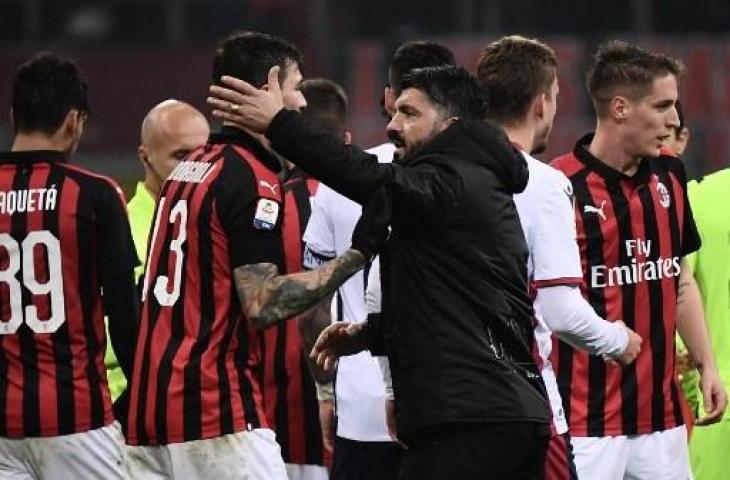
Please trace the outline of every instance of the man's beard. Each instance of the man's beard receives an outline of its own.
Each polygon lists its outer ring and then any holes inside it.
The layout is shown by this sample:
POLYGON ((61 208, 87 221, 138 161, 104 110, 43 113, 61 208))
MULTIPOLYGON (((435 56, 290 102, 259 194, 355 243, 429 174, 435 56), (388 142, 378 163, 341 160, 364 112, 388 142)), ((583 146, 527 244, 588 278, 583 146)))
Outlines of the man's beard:
POLYGON ((427 138, 412 142, 409 146, 405 141, 401 135, 394 131, 388 131, 387 134, 390 141, 398 148, 404 147, 404 151, 402 155, 395 154, 394 158, 394 162, 402 162, 419 154, 428 143, 442 130, 440 125, 435 124, 427 138))

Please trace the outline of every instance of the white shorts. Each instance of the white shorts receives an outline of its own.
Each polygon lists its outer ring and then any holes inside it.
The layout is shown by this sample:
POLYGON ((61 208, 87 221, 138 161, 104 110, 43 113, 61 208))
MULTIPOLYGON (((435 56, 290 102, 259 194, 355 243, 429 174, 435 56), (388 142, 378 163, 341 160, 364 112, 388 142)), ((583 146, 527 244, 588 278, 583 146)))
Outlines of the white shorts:
POLYGON ((311 465, 286 463, 285 465, 287 474, 289 480, 329 480, 329 474, 326 467, 318 465, 311 465))
POLYGON ((157 480, 161 479, 190 480, 205 479, 224 480, 235 479, 258 480, 287 480, 287 475, 274 432, 268 429, 257 429, 250 431, 245 431, 214 438, 177 443, 160 446, 127 446, 127 459, 126 464, 128 478, 138 480, 157 480))
POLYGON ((124 470, 124 441, 119 424, 115 422, 107 426, 85 432, 51 437, 38 437, 18 439, 0 438, 0 479, 15 480, 47 479, 62 480, 102 479, 121 480, 126 478, 124 470))
POLYGON ((572 437, 571 440, 576 468, 579 479, 602 480, 685 480, 692 479, 689 462, 686 426, 680 426, 668 430, 641 435, 596 437, 572 437))

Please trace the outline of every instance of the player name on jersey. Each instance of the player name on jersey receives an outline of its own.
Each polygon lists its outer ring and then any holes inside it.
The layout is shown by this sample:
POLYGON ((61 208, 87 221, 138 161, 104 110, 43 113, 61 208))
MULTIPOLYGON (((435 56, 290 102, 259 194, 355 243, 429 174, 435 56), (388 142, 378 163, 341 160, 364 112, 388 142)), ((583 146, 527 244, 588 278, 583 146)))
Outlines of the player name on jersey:
POLYGON ((182 161, 177 165, 168 178, 168 180, 172 180, 181 182, 196 183, 202 183, 210 172, 213 164, 193 161, 182 161))
POLYGON ((608 286, 621 286, 629 284, 635 284, 643 281, 660 280, 664 278, 680 276, 680 256, 675 256, 670 258, 660 257, 654 260, 649 259, 652 243, 650 239, 631 239, 625 241, 625 249, 627 256, 630 260, 630 264, 611 267, 604 265, 597 265, 591 266, 591 287, 596 288, 604 288, 608 286))
POLYGON ((36 188, 4 191, 0 191, 0 214, 9 215, 16 213, 30 213, 38 211, 48 211, 56 209, 56 205, 58 192, 54 184, 49 188, 36 188))

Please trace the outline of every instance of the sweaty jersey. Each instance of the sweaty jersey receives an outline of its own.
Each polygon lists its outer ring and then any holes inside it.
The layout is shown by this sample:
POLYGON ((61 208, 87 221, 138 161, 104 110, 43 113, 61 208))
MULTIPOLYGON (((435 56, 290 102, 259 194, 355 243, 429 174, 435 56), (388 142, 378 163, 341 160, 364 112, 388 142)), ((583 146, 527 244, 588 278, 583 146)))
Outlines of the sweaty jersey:
MULTIPOLYGON (((698 182, 690 182, 688 190, 690 201, 702 242, 702 248, 687 258, 699 287, 703 302, 710 340, 718 369, 726 389, 730 386, 730 350, 728 344, 730 337, 730 217, 727 210, 730 203, 730 168, 706 176, 698 182)), ((730 416, 725 416, 722 421, 728 421, 730 416)), ((701 399, 697 399, 700 406, 703 405, 701 399)))
POLYGON ((244 264, 274 263, 283 271, 283 251, 281 240, 283 209, 282 189, 277 176, 279 162, 254 139, 240 130, 224 127, 221 133, 212 135, 208 144, 193 151, 171 173, 161 189, 150 239, 143 291, 143 305, 132 380, 127 440, 130 444, 164 444, 216 437, 235 432, 267 426, 263 411, 258 373, 261 364, 259 335, 243 315, 233 280, 233 268, 244 264))
MULTIPOLYGON (((316 465, 323 465, 325 460, 319 417, 319 408, 313 379, 306 364, 296 317, 273 326, 262 332, 262 383, 263 403, 267 418, 276 435, 276 439, 280 446, 283 459, 286 463, 316 465)), ((311 213, 310 198, 315 192, 319 184, 295 169, 284 183, 284 215, 282 231, 286 269, 287 273, 294 273, 302 270, 302 237, 311 213)))
MULTIPOLYGON (((559 171, 523 152, 529 171, 529 179, 526 189, 514 197, 528 248, 528 279, 533 289, 561 285, 580 286, 583 281, 572 207, 572 187, 568 179, 559 171)), ((552 347, 551 332, 544 319, 538 304, 535 304, 535 353, 536 361, 546 387, 551 407, 553 424, 558 434, 565 433, 568 429, 554 371, 550 361, 550 355, 552 347)))
POLYGON ((54 151, 25 151, 0 153, 0 352, 0 436, 16 438, 72 434, 102 427, 111 423, 113 419, 103 360, 106 342, 101 286, 104 279, 133 270, 137 262, 121 191, 111 179, 69 164, 66 154, 54 151))
POLYGON ((644 159, 633 176, 627 176, 603 163, 587 152, 592 136, 586 136, 578 142, 573 152, 554 160, 552 164, 569 178, 573 186, 575 219, 584 277, 583 293, 598 315, 607 319, 620 319, 644 339, 640 354, 632 365, 624 368, 608 365, 602 358, 577 350, 563 342, 558 342, 553 352, 560 390, 573 436, 602 436, 644 434, 671 428, 683 424, 678 388, 675 378, 675 351, 674 346, 676 307, 681 258, 699 248, 700 242, 686 194, 686 175, 680 159, 667 155, 644 159))

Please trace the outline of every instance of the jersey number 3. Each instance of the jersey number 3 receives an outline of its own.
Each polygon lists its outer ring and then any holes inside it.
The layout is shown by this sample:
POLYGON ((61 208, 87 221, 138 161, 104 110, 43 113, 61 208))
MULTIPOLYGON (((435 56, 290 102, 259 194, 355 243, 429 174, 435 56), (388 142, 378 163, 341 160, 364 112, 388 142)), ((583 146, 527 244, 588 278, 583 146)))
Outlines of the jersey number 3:
POLYGON ((48 230, 30 232, 20 244, 7 233, 0 234, 0 249, 7 251, 7 261, 0 273, 0 285, 6 284, 8 288, 10 319, 0 321, 0 334, 14 334, 24 321, 34 333, 54 333, 65 321, 65 311, 60 246, 59 240, 48 230), (26 289, 34 296, 48 295, 50 300, 50 317, 46 320, 41 320, 38 316, 38 309, 36 305, 27 305, 23 311, 22 305, 23 295, 21 284, 16 275, 22 266, 22 282, 26 289), (37 245, 45 246, 47 262, 47 280, 43 282, 39 281, 34 259, 37 245))
MULTIPOLYGON (((155 279, 154 288, 154 294, 160 306, 173 306, 177 301, 180 295, 183 261, 184 255, 182 247, 186 240, 188 208, 186 200, 178 200, 170 211, 169 218, 169 223, 174 225, 177 224, 177 235, 170 242, 170 251, 174 256, 175 262, 173 275, 160 275, 155 279), (170 277, 172 277, 172 285, 170 285, 170 277)), ((155 242, 159 227, 160 215, 164 208, 166 199, 162 196, 159 201, 157 218, 155 223, 151 245, 155 245, 155 242)), ((142 300, 145 301, 147 293, 148 285, 147 280, 149 272, 146 271, 143 289, 143 296, 142 300)), ((149 261, 147 267, 149 270, 149 261)))

